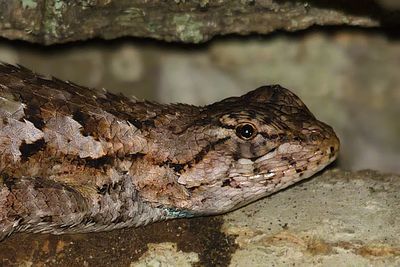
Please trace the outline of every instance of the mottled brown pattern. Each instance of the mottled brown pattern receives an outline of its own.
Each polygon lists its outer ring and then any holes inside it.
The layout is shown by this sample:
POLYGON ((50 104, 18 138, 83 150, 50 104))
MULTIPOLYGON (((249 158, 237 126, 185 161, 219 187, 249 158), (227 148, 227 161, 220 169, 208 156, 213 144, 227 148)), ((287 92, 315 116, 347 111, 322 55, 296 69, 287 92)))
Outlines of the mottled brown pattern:
POLYGON ((102 231, 130 226, 137 226, 164 219, 223 213, 270 194, 310 176, 324 167, 337 157, 339 142, 332 128, 316 119, 298 97, 288 90, 277 85, 261 87, 240 97, 232 97, 204 107, 198 107, 182 104, 164 105, 146 101, 140 101, 102 91, 97 91, 52 78, 47 79, 21 67, 2 64, 0 71, 0 239, 16 231, 45 232, 57 233, 102 231))

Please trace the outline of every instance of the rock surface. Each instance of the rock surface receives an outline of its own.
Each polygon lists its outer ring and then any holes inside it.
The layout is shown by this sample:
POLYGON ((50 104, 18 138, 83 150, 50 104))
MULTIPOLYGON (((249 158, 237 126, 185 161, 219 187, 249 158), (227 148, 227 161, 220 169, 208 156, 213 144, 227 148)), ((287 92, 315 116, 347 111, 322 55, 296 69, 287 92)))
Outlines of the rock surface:
POLYGON ((14 265, 21 266, 172 266, 178 261, 182 266, 279 266, 400 266, 400 224, 397 220, 400 216, 400 176, 380 173, 372 171, 346 172, 333 169, 233 212, 220 216, 163 222, 136 229, 127 229, 103 233, 61 236, 18 234, 0 243, 0 258, 4 266, 14 265))
POLYGON ((181 0, 168 1, 158 0, 154 1, 106 0, 69 1, 65 0, 32 0, 8 1, 0 1, 1 10, 0 36, 10 39, 16 39, 45 44, 62 43, 98 37, 106 39, 113 39, 124 36, 147 37, 168 41, 174 41, 188 43, 195 43, 204 42, 217 35, 258 33, 263 34, 279 30, 295 31, 304 29, 314 25, 349 25, 369 27, 387 25, 398 25, 399 13, 396 12, 396 6, 389 0, 382 1, 366 0, 361 5, 356 1, 294 1, 250 0, 220 1, 198 0, 191 1, 181 0))

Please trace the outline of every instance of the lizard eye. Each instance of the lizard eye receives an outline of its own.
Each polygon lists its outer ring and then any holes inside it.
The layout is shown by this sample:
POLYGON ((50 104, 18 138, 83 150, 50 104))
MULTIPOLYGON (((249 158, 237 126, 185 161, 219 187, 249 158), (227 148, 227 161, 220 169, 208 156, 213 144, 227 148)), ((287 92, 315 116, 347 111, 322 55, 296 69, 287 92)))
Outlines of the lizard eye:
POLYGON ((256 133, 256 129, 255 126, 249 123, 245 123, 238 125, 236 128, 236 135, 240 138, 244 140, 249 140, 255 137, 256 133))

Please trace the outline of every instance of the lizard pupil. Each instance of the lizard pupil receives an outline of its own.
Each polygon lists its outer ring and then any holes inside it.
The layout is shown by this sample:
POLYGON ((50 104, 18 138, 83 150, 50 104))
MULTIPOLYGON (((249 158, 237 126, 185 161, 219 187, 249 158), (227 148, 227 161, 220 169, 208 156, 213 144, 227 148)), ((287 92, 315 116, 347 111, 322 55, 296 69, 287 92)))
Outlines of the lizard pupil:
POLYGON ((249 124, 245 124, 243 125, 239 125, 236 129, 236 133, 238 137, 245 140, 249 140, 250 138, 254 137, 255 129, 253 125, 249 124))

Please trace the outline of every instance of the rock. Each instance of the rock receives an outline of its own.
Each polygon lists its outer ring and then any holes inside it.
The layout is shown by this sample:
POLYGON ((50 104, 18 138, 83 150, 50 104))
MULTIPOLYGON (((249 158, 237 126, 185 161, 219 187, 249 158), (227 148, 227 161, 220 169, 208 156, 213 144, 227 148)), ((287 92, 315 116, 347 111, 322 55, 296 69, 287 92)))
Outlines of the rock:
POLYGON ((369 27, 384 25, 398 25, 399 14, 392 12, 392 4, 388 5, 388 0, 382 1, 382 6, 372 0, 366 1, 361 5, 354 1, 257 1, 253 0, 217 1, 200 0, 188 1, 184 0, 166 1, 159 0, 153 1, 142 0, 138 1, 123 0, 117 1, 106 0, 86 1, 77 1, 74 5, 66 0, 53 1, 39 0, 25 0, 21 1, 8 1, 0 11, 0 34, 3 38, 25 40, 31 42, 45 44, 62 43, 98 37, 106 39, 113 39, 124 36, 147 37, 168 41, 191 43, 198 43, 206 41, 217 35, 236 34, 243 35, 253 33, 264 34, 279 30, 295 31, 304 29, 314 25, 349 25, 369 27))

